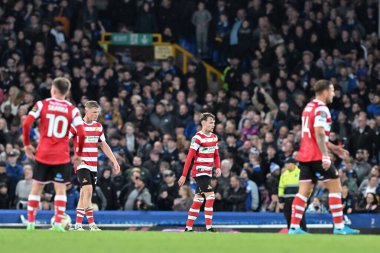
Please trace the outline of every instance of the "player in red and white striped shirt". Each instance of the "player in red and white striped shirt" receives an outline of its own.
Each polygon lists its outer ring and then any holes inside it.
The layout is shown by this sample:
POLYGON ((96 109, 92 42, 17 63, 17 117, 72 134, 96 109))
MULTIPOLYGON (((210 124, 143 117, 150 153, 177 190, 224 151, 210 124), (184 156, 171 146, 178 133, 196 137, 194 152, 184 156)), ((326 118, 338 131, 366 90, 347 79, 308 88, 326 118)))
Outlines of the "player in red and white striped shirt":
POLYGON ((182 186, 185 182, 192 159, 194 158, 194 164, 190 175, 195 179, 197 185, 196 190, 196 194, 189 212, 185 231, 188 232, 193 231, 193 225, 199 213, 201 207, 204 201, 204 196, 206 199, 205 208, 204 206, 206 229, 211 232, 216 232, 212 227, 213 210, 213 206, 215 198, 214 190, 211 184, 211 179, 213 172, 213 167, 216 166, 216 175, 218 178, 221 174, 220 165, 220 160, 218 148, 218 137, 212 133, 215 125, 215 116, 210 113, 203 113, 200 118, 200 122, 202 126, 202 130, 196 133, 194 137, 192 138, 190 147, 182 175, 178 182, 179 186, 182 186))
MULTIPOLYGON (((120 172, 120 167, 115 157, 105 139, 104 132, 102 125, 96 121, 99 115, 100 107, 96 101, 89 101, 85 103, 84 129, 85 141, 83 146, 82 159, 82 163, 78 166, 75 169, 79 183, 81 188, 80 193, 80 197, 76 211, 76 219, 75 230, 83 230, 82 223, 84 216, 86 216, 89 224, 90 230, 95 231, 101 230, 95 224, 93 216, 93 209, 91 203, 92 194, 96 184, 97 176, 98 144, 104 153, 112 162, 114 166, 114 171, 116 174, 120 172)), ((70 129, 69 137, 73 138, 75 150, 77 149, 78 141, 76 127, 72 125, 70 129)))

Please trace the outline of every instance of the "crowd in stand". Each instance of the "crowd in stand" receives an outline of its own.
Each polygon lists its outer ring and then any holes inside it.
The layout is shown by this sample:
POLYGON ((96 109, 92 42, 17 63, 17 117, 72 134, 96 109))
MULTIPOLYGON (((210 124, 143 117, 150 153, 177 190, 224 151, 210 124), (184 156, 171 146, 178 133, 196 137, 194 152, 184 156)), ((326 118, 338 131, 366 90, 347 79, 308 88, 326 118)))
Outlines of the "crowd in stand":
MULTIPOLYGON (((24 209, 31 184, 33 161, 28 161, 24 155, 21 137, 21 125, 25 116, 36 101, 50 96, 49 90, 53 79, 60 76, 68 77, 72 83, 70 100, 83 111, 83 104, 89 100, 98 100, 102 108, 99 120, 104 125, 107 140, 121 167, 121 172, 115 176, 109 163, 102 153, 99 158, 98 182, 93 198, 94 205, 100 210, 166 210, 187 211, 192 202, 194 187, 192 178, 184 187, 178 188, 177 180, 181 174, 192 136, 200 129, 199 118, 201 112, 210 112, 216 115, 215 133, 219 136, 222 176, 211 180, 216 193, 215 211, 261 211, 278 212, 282 208, 278 198, 278 182, 287 158, 297 156, 300 138, 302 108, 312 97, 311 87, 319 79, 329 79, 335 85, 336 95, 330 107, 333 119, 330 141, 345 146, 352 156, 343 160, 332 156, 343 185, 344 213, 379 212, 380 181, 379 159, 380 139, 380 44, 379 40, 377 2, 372 0, 362 1, 334 0, 279 1, 251 0, 217 0, 213 1, 171 0, 102 1, 88 0, 0 0, 0 209, 16 208, 24 209), (162 33, 164 40, 195 48, 200 57, 207 58, 223 70, 224 89, 213 92, 208 90, 204 67, 198 57, 188 63, 188 73, 183 73, 171 58, 160 62, 160 67, 155 69, 150 62, 141 57, 125 61, 119 57, 111 64, 110 59, 98 45, 99 35, 106 30, 116 32, 162 33)), ((328 210, 327 199, 328 193, 322 184, 317 184, 308 212, 324 212, 328 210)), ((78 198, 77 184, 74 176, 73 182, 67 186, 68 209, 75 209, 78 198)), ((54 192, 47 184, 42 197, 41 209, 51 209, 54 192)), ((31 138, 37 146, 39 133, 38 124, 30 131, 31 138)))

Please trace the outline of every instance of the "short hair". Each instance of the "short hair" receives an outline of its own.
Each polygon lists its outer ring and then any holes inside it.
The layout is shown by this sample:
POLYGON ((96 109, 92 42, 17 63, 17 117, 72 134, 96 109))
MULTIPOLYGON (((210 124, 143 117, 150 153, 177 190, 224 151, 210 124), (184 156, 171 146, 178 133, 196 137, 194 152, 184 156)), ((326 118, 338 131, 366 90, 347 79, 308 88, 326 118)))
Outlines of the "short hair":
POLYGON ((331 84, 329 80, 321 79, 322 80, 318 80, 314 85, 313 90, 315 93, 315 94, 319 94, 325 90, 328 90, 331 84))
POLYGON ((206 112, 207 113, 202 113, 200 117, 200 122, 205 121, 207 121, 209 117, 210 118, 211 118, 215 120, 215 116, 213 114, 206 112))
POLYGON ((100 106, 96 101, 90 100, 85 103, 85 108, 89 109, 94 108, 100 108, 100 106))
POLYGON ((71 87, 71 83, 69 79, 61 77, 57 78, 55 78, 52 83, 52 84, 58 91, 61 95, 66 95, 70 89, 71 87))

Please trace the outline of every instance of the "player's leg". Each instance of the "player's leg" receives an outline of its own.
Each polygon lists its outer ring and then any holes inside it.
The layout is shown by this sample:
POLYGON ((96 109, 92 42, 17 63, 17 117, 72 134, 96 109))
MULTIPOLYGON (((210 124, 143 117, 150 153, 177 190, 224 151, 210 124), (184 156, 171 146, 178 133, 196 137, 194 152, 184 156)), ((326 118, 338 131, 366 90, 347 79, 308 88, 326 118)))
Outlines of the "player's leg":
POLYGON ((204 201, 204 199, 202 195, 200 194, 196 194, 194 197, 193 202, 189 210, 186 225, 186 230, 184 231, 192 231, 194 223, 197 218, 200 211, 200 209, 204 201))
POLYGON ((206 229, 211 232, 215 232, 213 228, 212 228, 213 210, 213 206, 215 199, 215 195, 213 191, 211 192, 207 192, 204 194, 206 199, 204 210, 205 220, 206 225, 206 229))
POLYGON ((300 229, 300 224, 304 214, 307 203, 308 198, 310 195, 312 191, 314 185, 312 181, 301 181, 300 179, 299 186, 299 190, 296 196, 293 201, 292 206, 292 212, 290 230, 296 230, 300 229))
MULTIPOLYGON (((331 179, 328 179, 324 182, 326 187, 329 191, 329 206, 331 213, 333 217, 334 229, 334 234, 358 234, 361 232, 358 230, 352 229, 344 225, 343 212, 342 197, 342 193, 341 195, 342 190, 340 180, 341 179, 335 178, 331 179)), ((330 174, 335 175, 337 176, 338 175, 335 172, 330 174)), ((332 177, 336 177, 334 176, 330 176, 330 178, 332 177)), ((335 167, 333 169, 336 171, 335 167)))
POLYGON ((84 200, 85 212, 89 225, 91 231, 101 231, 101 229, 99 229, 95 223, 94 216, 94 211, 92 205, 92 198, 93 192, 96 186, 97 178, 97 172, 88 171, 91 184, 89 185, 85 185, 84 190, 84 200))
POLYGON ((44 164, 40 163, 37 160, 36 163, 34 167, 33 168, 33 177, 32 188, 30 193, 28 197, 28 223, 27 230, 34 230, 35 228, 35 223, 37 211, 39 207, 40 199, 41 194, 44 187, 44 183, 49 181, 48 175, 49 171, 49 167, 44 164))
POLYGON ((83 188, 84 186, 82 182, 85 177, 84 176, 85 170, 83 169, 81 169, 77 171, 77 179, 79 183, 80 189, 80 196, 76 210, 76 217, 75 230, 82 231, 83 229, 82 225, 83 219, 85 215, 85 210, 86 206, 84 203, 84 193, 85 195, 83 188))
POLYGON ((35 180, 33 180, 32 184, 32 188, 30 193, 28 197, 28 205, 27 209, 28 209, 27 215, 28 217, 28 221, 27 230, 34 230, 35 228, 35 223, 37 211, 39 207, 40 199, 41 194, 44 187, 44 184, 40 183, 35 180))
POLYGON ((83 229, 82 225, 83 219, 85 215, 85 210, 83 202, 83 190, 81 187, 80 192, 80 196, 78 202, 78 204, 76 210, 76 221, 74 230, 77 230, 82 231, 83 229))
POLYGON ((65 230, 64 229, 61 225, 63 219, 65 214, 66 208, 67 199, 66 192, 66 185, 67 184, 54 182, 54 187, 56 195, 55 194, 54 201, 54 209, 55 223, 53 229, 53 230, 62 232, 65 230))
POLYGON ((299 190, 293 201, 292 205, 292 209, 291 222, 289 232, 291 234, 298 234, 307 233, 300 229, 300 224, 304 214, 308 199, 313 189, 314 183, 316 179, 314 171, 315 170, 315 166, 314 162, 309 162, 305 163, 300 163, 299 190))
POLYGON ((67 199, 66 192, 66 184, 70 182, 71 178, 71 173, 72 169, 71 164, 63 164, 51 166, 50 171, 49 177, 54 181, 55 196, 54 200, 55 220, 55 224, 53 230, 61 232, 65 231, 61 224, 65 214, 66 208, 67 199))

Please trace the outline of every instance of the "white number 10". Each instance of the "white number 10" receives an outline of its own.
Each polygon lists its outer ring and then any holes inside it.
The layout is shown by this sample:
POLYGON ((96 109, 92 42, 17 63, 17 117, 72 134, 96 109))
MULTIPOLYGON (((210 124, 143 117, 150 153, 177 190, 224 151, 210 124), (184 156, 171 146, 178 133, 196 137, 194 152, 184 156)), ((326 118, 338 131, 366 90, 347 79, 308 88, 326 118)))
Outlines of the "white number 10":
POLYGON ((309 138, 311 137, 311 133, 309 128, 308 127, 309 117, 302 117, 302 125, 301 136, 304 137, 304 133, 308 133, 307 134, 309 138))
POLYGON ((59 115, 57 116, 53 114, 47 114, 46 116, 49 121, 48 130, 47 136, 50 137, 54 136, 56 138, 63 138, 66 134, 67 132, 68 122, 66 117, 59 115), (60 132, 58 128, 61 121, 62 125, 60 130, 60 132))

